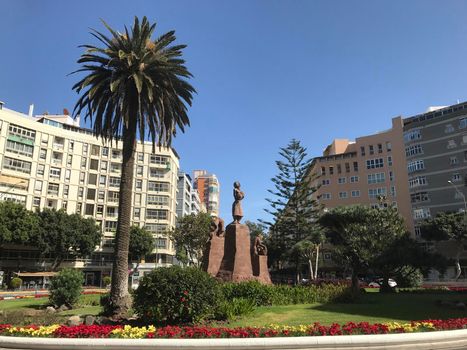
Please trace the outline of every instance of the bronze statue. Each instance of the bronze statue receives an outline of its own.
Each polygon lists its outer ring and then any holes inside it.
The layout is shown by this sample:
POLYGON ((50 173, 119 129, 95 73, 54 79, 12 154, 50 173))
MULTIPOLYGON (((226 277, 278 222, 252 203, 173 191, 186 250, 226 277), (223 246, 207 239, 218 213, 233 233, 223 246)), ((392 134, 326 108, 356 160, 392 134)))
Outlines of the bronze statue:
POLYGON ((262 242, 262 235, 260 234, 255 238, 254 245, 253 250, 254 248, 254 254, 257 255, 267 255, 267 248, 265 244, 263 243, 262 242))
POLYGON ((223 236, 225 231, 224 226, 224 220, 217 216, 213 215, 211 219, 210 230, 210 240, 215 235, 219 237, 223 236))
POLYGON ((234 188, 233 192, 234 200, 232 207, 232 209, 233 223, 236 224, 240 223, 240 222, 243 217, 243 212, 241 204, 241 200, 243 200, 245 195, 240 189, 240 184, 237 180, 235 183, 234 181, 234 188))

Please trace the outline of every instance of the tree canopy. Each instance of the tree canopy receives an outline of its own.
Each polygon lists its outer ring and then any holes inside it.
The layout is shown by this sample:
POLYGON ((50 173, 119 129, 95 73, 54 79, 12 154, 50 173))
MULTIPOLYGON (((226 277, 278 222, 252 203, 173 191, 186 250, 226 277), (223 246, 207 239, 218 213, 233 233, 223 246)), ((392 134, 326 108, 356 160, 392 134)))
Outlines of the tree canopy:
POLYGON ((139 261, 152 252, 155 248, 155 241, 151 233, 144 229, 137 226, 132 226, 130 232, 129 258, 132 260, 137 260, 139 261))
POLYGON ((0 245, 7 244, 32 245, 37 241, 37 232, 39 228, 39 221, 38 217, 35 213, 28 210, 21 204, 8 201, 0 201, 0 245))

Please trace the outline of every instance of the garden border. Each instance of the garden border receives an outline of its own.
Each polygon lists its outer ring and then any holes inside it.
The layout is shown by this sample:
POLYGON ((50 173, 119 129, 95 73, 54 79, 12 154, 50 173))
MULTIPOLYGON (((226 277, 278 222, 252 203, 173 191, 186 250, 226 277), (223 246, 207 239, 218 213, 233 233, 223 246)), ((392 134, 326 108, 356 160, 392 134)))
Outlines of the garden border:
POLYGON ((467 345, 467 329, 456 330, 395 334, 357 335, 321 336, 287 337, 257 338, 188 339, 131 339, 85 338, 41 338, 0 336, 0 349, 32 350, 41 349, 81 350, 86 349, 98 350, 117 349, 135 350, 150 349, 178 350, 193 349, 219 350, 224 349, 234 350, 255 349, 293 349, 297 350, 318 349, 350 350, 413 349, 465 349, 467 345))

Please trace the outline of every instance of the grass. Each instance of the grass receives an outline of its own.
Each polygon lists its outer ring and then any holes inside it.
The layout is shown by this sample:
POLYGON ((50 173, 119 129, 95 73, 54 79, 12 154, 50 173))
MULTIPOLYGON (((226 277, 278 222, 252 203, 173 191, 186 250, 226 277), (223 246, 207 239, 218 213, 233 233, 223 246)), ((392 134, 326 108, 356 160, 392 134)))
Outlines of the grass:
POLYGON ((289 325, 309 324, 315 322, 327 325, 334 323, 339 323, 367 321, 371 323, 395 321, 403 322, 426 319, 441 319, 467 317, 467 311, 438 306, 436 302, 438 300, 467 302, 467 295, 461 294, 393 294, 365 293, 359 302, 352 304, 309 304, 263 307, 259 307, 251 314, 229 323, 231 327, 244 326, 261 326, 273 323, 289 325))

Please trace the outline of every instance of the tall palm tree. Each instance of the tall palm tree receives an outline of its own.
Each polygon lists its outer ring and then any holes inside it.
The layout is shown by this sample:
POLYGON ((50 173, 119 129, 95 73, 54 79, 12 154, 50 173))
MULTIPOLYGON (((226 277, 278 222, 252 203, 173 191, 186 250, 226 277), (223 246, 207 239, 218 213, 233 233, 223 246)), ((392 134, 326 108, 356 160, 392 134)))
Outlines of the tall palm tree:
POLYGON ((90 45, 81 45, 86 49, 77 62, 82 65, 75 73, 84 72, 85 76, 72 87, 78 94, 82 93, 74 108, 74 116, 81 114, 93 124, 94 135, 110 142, 120 139, 123 143, 123 154, 117 231, 110 298, 110 305, 114 319, 124 317, 130 305, 130 299, 128 291, 128 254, 135 153, 137 140, 143 141, 146 136, 150 136, 155 153, 155 146, 170 146, 172 138, 176 133, 177 126, 183 133, 185 126, 189 126, 187 109, 191 104, 195 90, 187 81, 193 76, 188 70, 182 57, 182 51, 187 45, 171 45, 176 39, 174 30, 166 33, 153 41, 151 38, 157 24, 150 24, 145 16, 141 22, 135 17, 133 26, 129 30, 125 27, 124 33, 117 32, 103 22, 110 33, 109 37, 95 30, 90 33, 102 43, 102 47, 90 45))

